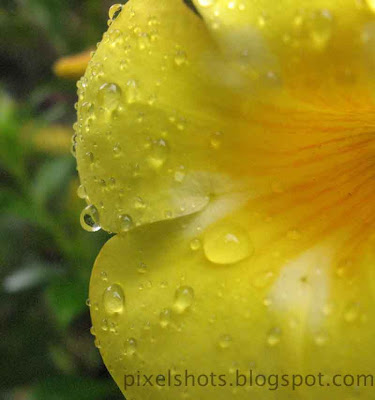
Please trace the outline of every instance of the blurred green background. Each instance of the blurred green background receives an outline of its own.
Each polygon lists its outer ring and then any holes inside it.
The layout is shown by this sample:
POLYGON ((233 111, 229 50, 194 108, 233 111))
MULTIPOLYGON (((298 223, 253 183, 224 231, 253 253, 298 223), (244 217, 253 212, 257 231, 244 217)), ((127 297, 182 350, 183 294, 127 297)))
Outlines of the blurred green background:
POLYGON ((1 72, 0 95, 0 286, 0 399, 72 400, 123 399, 119 391, 108 375, 91 336, 89 310, 85 303, 88 295, 88 284, 93 261, 109 235, 101 232, 92 235, 81 228, 78 217, 85 203, 76 196, 78 181, 74 158, 70 154, 72 127, 75 117, 76 86, 75 79, 63 79, 55 76, 52 69, 54 62, 63 56, 74 54, 96 46, 106 28, 108 9, 112 2, 101 0, 2 0, 0 8, 0 66, 1 72))

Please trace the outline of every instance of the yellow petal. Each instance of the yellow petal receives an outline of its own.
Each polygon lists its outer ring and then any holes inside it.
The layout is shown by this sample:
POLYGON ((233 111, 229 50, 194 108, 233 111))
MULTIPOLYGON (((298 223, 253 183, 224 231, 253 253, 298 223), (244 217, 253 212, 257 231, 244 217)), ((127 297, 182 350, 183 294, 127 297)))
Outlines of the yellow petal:
MULTIPOLYGON (((249 375, 251 369, 256 374, 270 375, 278 373, 280 386, 282 374, 324 374, 323 383, 331 383, 334 374, 354 375, 371 373, 373 364, 372 357, 374 346, 373 298, 365 276, 368 266, 355 265, 361 269, 361 275, 349 280, 335 274, 335 262, 340 259, 335 242, 322 241, 312 248, 293 256, 295 237, 278 237, 266 254, 262 252, 256 236, 250 238, 248 212, 243 211, 230 218, 217 221, 207 229, 197 231, 196 216, 150 225, 113 238, 103 247, 93 270, 90 287, 91 313, 97 345, 109 370, 126 398, 148 399, 202 398, 207 399, 248 398, 255 395, 257 399, 290 399, 296 395, 291 385, 275 391, 275 378, 263 387, 251 386, 235 387, 236 374, 249 375), (173 379, 184 379, 185 371, 194 376, 187 385, 159 387, 133 383, 132 376, 168 375, 170 369, 173 379), (192 380, 212 373, 216 375, 216 385, 220 383, 217 376, 221 374, 228 384, 224 386, 191 384, 192 380), (286 257, 288 241, 290 258, 286 257)), ((305 385, 297 392, 305 399, 329 399, 350 396, 355 388, 341 387, 309 387, 305 385)), ((372 399, 372 388, 358 387, 361 399, 372 399)), ((268 238, 274 233, 272 225, 267 225, 268 238)))
POLYGON ((109 231, 118 232, 127 228, 129 223, 122 224, 123 219, 132 220, 135 225, 193 213, 201 209, 207 204, 209 196, 226 191, 236 185, 217 169, 215 148, 220 136, 219 128, 223 127, 221 116, 228 112, 229 118, 223 122, 230 127, 232 123, 236 124, 235 116, 231 116, 225 101, 235 96, 223 85, 218 85, 221 72, 211 70, 216 58, 215 47, 209 37, 203 22, 181 2, 141 0, 127 3, 110 27, 79 84, 78 122, 76 126, 78 170, 90 202, 99 210, 101 227, 109 231))
POLYGON ((81 53, 69 56, 63 57, 56 61, 53 67, 54 73, 61 78, 74 79, 80 78, 84 73, 87 67, 89 61, 91 57, 92 50, 88 50, 90 51, 85 51, 81 53))
MULTIPOLYGON (((111 25, 80 84, 76 146, 80 178, 103 228, 115 232, 131 229, 132 225, 145 225, 110 240, 101 251, 94 269, 91 283, 92 319, 103 358, 119 386, 124 390, 124 374, 140 371, 146 374, 163 374, 165 370, 228 374, 254 366, 258 373, 324 373, 329 380, 334 374, 370 374, 375 330, 373 309, 374 261, 374 105, 371 89, 371 14, 369 8, 358 8, 348 1, 312 2, 303 13, 295 1, 274 2, 217 2, 201 9, 209 28, 180 2, 143 0, 128 2, 111 25), (273 24, 261 27, 252 23, 259 10, 268 11, 273 24), (297 11, 307 18, 299 32, 291 24, 297 11), (317 36, 316 28, 323 29, 329 11, 328 37, 317 36), (284 40, 293 28, 293 43, 284 40), (160 221, 177 216, 173 221, 160 221)), ((281 393, 258 388, 208 387, 183 388, 185 398, 233 398, 284 399, 296 397, 291 386, 281 393)), ((125 393, 132 398, 177 398, 182 387, 144 387, 129 387, 125 393)), ((303 399, 355 398, 353 386, 325 390, 305 387, 300 393, 303 399)), ((357 387, 360 398, 371 399, 371 388, 357 387)))
POLYGON ((369 78, 374 79, 373 64, 362 62, 366 58, 373 57, 374 17, 373 7, 371 1, 336 0, 311 0, 307 2, 292 0, 271 1, 265 0, 256 1, 248 0, 194 0, 195 5, 203 16, 213 36, 217 40, 223 54, 235 61, 240 72, 252 78, 261 76, 268 72, 284 82, 294 94, 305 95, 300 91, 308 89, 317 92, 325 90, 325 96, 330 96, 329 88, 361 81, 361 85, 368 86, 369 78))

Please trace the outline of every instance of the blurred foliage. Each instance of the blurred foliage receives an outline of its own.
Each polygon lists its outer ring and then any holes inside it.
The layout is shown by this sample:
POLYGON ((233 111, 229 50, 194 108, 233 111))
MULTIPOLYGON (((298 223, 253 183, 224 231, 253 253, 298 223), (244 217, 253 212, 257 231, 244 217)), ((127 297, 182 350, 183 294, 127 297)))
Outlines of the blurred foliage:
POLYGON ((58 78, 53 73, 53 65, 59 58, 95 47, 106 27, 107 11, 112 2, 98 0, 2 0, 0 7, 0 54, 1 64, 0 101, 0 361, 0 399, 29 400, 79 400, 122 399, 119 391, 106 372, 89 331, 90 319, 86 302, 90 272, 95 258, 108 235, 101 233, 93 235, 84 231, 79 225, 79 215, 85 203, 77 197, 78 178, 70 148, 76 91, 75 81, 58 78))

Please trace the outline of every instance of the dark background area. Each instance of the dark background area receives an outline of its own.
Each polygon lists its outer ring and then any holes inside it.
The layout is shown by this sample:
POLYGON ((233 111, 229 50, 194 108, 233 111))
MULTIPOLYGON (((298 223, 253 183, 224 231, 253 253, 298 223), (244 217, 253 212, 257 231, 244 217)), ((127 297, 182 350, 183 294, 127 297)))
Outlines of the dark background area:
POLYGON ((0 273, 0 399, 25 400, 29 399, 46 400, 113 400, 123 398, 104 367, 90 332, 89 310, 85 303, 88 295, 88 284, 93 261, 109 235, 101 231, 95 234, 86 232, 80 227, 79 216, 85 205, 76 193, 79 184, 74 159, 70 152, 73 120, 75 120, 76 80, 59 78, 53 73, 53 64, 62 57, 94 48, 106 29, 108 10, 112 2, 101 0, 2 0, 0 4, 0 273))

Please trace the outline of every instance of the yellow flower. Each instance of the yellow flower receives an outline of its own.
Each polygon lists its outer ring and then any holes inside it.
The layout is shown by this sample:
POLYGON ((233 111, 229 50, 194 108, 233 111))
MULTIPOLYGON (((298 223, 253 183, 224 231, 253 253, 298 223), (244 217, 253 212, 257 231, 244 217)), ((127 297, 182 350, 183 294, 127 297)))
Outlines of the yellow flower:
POLYGON ((88 204, 80 219, 88 231, 101 228, 117 234, 103 247, 94 267, 90 287, 91 312, 96 343, 111 374, 128 399, 325 399, 373 399, 370 377, 374 366, 374 274, 375 126, 374 97, 375 31, 374 5, 372 1, 338 0, 195 0, 201 18, 179 0, 130 0, 126 5, 110 8, 111 23, 79 84, 78 117, 74 147, 84 196, 88 204), (250 370, 267 380, 249 381, 250 370), (156 383, 156 375, 165 375, 167 380, 156 383), (242 387, 240 377, 242 373, 249 379, 242 387), (143 379, 153 374, 152 386, 143 379))

